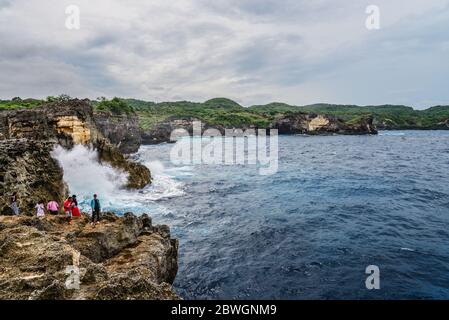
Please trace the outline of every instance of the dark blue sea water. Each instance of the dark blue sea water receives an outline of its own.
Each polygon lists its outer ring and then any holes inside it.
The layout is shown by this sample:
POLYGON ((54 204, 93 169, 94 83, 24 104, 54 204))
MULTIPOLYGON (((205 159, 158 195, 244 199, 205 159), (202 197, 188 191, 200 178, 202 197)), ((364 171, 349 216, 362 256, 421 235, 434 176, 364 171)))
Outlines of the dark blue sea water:
POLYGON ((170 145, 145 146, 136 157, 147 163, 151 160, 156 182, 149 195, 165 194, 168 190, 168 196, 154 197, 147 201, 140 201, 134 211, 145 211, 152 215, 156 223, 165 223, 171 226, 173 236, 180 240, 179 270, 175 285, 176 291, 185 299, 401 299, 409 298, 449 299, 449 131, 400 131, 394 132, 383 132, 378 136, 279 136, 279 172, 271 176, 260 176, 254 166, 205 165, 176 167, 169 160, 170 145), (367 265, 379 265, 381 290, 368 291, 365 286, 367 265), (158 183, 158 177, 167 180, 165 184, 158 183))

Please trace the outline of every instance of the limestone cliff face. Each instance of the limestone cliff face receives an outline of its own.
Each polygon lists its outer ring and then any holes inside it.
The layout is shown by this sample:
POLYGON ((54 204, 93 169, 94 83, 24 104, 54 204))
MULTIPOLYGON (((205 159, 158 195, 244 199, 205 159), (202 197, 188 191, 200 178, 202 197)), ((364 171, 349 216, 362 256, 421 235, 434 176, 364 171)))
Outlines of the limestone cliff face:
POLYGON ((167 226, 153 226, 147 214, 137 217, 129 213, 120 218, 112 214, 105 214, 105 219, 95 227, 89 224, 86 215, 76 219, 69 226, 61 217, 47 217, 43 220, 27 217, 0 217, 0 299, 37 300, 56 300, 71 299, 76 300, 179 299, 171 286, 177 272, 177 257, 178 241, 170 237, 170 232, 167 226), (75 272, 76 277, 69 277, 71 272, 75 272))
POLYGON ((129 214, 119 217, 113 214, 103 214, 103 221, 95 227, 88 223, 88 216, 83 216, 68 225, 64 218, 47 216, 43 220, 28 216, 35 212, 34 205, 40 201, 56 200, 61 204, 68 191, 63 179, 63 172, 56 160, 51 157, 51 152, 57 144, 69 148, 77 144, 89 145, 98 151, 100 161, 109 163, 129 173, 129 187, 142 188, 151 181, 150 171, 146 167, 130 161, 105 137, 95 121, 89 101, 73 100, 68 102, 47 104, 39 108, 24 110, 0 111, 0 299, 178 299, 171 286, 177 272, 177 259, 178 241, 171 238, 168 226, 153 226, 149 217, 145 214, 139 217, 129 214), (18 194, 18 205, 21 211, 21 216, 10 217, 9 198, 15 190, 18 194), (68 275, 75 270, 79 276, 79 287, 73 288, 73 279, 68 275))
POLYGON ((94 119, 99 129, 108 140, 118 148, 121 153, 130 154, 137 152, 142 142, 142 133, 139 124, 138 116, 134 114, 122 114, 118 115, 103 111, 96 111, 94 114, 94 119))
MULTIPOLYGON (((193 122, 201 120, 191 117, 179 117, 173 116, 157 124, 152 130, 148 130, 142 133, 142 143, 147 144, 157 144, 167 142, 171 142, 170 137, 173 131, 179 129, 184 129, 192 135, 193 131, 193 122)), ((203 122, 202 132, 211 126, 209 126, 203 122)), ((224 131, 224 128, 217 126, 217 128, 224 131)))
POLYGON ((74 100, 66 102, 50 103, 33 109, 13 110, 0 110, 0 139, 18 139, 23 138, 40 141, 51 141, 59 143, 65 146, 70 146, 77 142, 77 139, 85 140, 82 142, 93 142, 101 137, 92 120, 92 109, 88 100, 74 100))
POLYGON ((315 118, 312 118, 308 124, 308 131, 315 131, 320 130, 329 126, 330 122, 330 120, 324 116, 320 115, 315 118))
POLYGON ((70 101, 51 103, 32 109, 4 111, 0 111, 0 140, 10 139, 11 140, 22 138, 35 141, 46 141, 69 148, 76 144, 82 144, 91 146, 99 151, 100 160, 110 163, 114 167, 122 169, 129 173, 129 182, 128 187, 133 188, 142 188, 151 182, 151 175, 149 169, 140 164, 134 163, 126 159, 113 143, 105 136, 97 124, 94 118, 92 107, 89 100, 79 100, 75 99, 70 101))
POLYGON ((333 116, 301 113, 296 113, 294 114, 290 114, 277 119, 273 122, 272 127, 279 130, 279 134, 331 134, 352 135, 377 134, 377 130, 373 122, 373 117, 368 117, 364 118, 354 123, 347 123, 333 116))
POLYGON ((70 136, 72 139, 74 144, 81 144, 85 145, 90 143, 91 139, 91 131, 86 124, 82 121, 76 116, 62 116, 56 118, 56 129, 58 133, 66 136, 70 136))
MULTIPOLYGON (((266 128, 259 129, 277 129, 280 134, 309 134, 313 135, 320 134, 335 134, 350 135, 377 134, 376 126, 373 123, 372 117, 367 117, 351 124, 345 122, 333 116, 302 113, 296 113, 283 116, 275 120, 266 128)), ((170 136, 173 131, 177 129, 184 129, 192 135, 193 129, 193 122, 201 120, 191 117, 180 117, 172 116, 155 125, 153 129, 142 132, 142 144, 156 144, 166 142, 170 142, 170 136)), ((202 122, 202 134, 206 130, 212 128, 216 129, 224 135, 226 127, 219 125, 213 125, 202 122)), ((253 125, 244 125, 238 128, 228 128, 229 129, 240 129, 245 130, 252 129, 257 130, 258 128, 253 125)))

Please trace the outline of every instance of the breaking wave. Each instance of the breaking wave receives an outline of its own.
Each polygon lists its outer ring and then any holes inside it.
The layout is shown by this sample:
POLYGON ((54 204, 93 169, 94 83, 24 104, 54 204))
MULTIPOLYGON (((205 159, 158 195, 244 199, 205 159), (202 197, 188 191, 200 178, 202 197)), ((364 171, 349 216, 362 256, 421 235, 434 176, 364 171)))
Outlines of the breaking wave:
POLYGON ((64 180, 68 186, 70 194, 76 194, 82 211, 89 211, 89 203, 93 194, 98 194, 104 210, 112 210, 122 213, 127 211, 131 211, 137 213, 148 212, 148 209, 157 209, 157 211, 165 211, 161 207, 154 203, 160 200, 183 195, 182 183, 176 181, 171 177, 165 173, 165 167, 160 161, 152 161, 144 156, 142 157, 137 156, 136 160, 147 166, 151 171, 153 178, 153 183, 142 190, 128 190, 124 188, 126 184, 128 176, 125 172, 116 169, 106 164, 98 162, 98 155, 97 151, 82 145, 77 145, 73 149, 68 150, 58 146, 53 150, 52 155, 59 163, 63 169, 64 175, 64 180))

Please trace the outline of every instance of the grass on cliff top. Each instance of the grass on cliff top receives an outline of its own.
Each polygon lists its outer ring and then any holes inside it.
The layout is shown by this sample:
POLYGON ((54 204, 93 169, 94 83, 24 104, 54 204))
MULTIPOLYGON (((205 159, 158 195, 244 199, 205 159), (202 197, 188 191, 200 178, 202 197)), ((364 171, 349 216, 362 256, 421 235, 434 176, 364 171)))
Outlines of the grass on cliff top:
POLYGON ((23 99, 19 97, 16 97, 10 100, 0 100, 0 110, 28 109, 40 106, 47 103, 56 102, 61 102, 68 101, 72 99, 69 95, 63 94, 56 96, 50 96, 45 99, 35 99, 31 98, 23 99))
POLYGON ((334 115, 343 120, 353 123, 364 116, 373 115, 376 124, 383 123, 388 124, 390 128, 394 128, 398 129, 403 128, 432 128, 449 119, 449 106, 437 106, 424 110, 416 110, 411 107, 399 105, 365 106, 347 105, 318 104, 305 106, 295 106, 279 103, 273 103, 268 105, 258 106, 253 106, 249 108, 258 113, 266 114, 271 113, 300 111, 310 113, 334 115))
POLYGON ((0 110, 5 110, 24 109, 28 109, 36 107, 41 105, 45 103, 46 102, 45 100, 31 99, 25 99, 23 100, 19 98, 15 98, 11 100, 0 100, 0 110))
MULTIPOLYGON (((213 125, 220 125, 228 127, 238 127, 244 125, 253 125, 261 127, 265 127, 276 118, 287 114, 301 112, 332 115, 351 123, 355 123, 364 117, 370 115, 374 117, 376 124, 386 123, 391 129, 420 128, 432 128, 449 120, 449 106, 437 106, 424 110, 415 110, 411 107, 399 105, 366 106, 346 105, 318 104, 303 106, 295 106, 282 103, 273 103, 248 107, 244 107, 228 98, 217 98, 209 100, 203 103, 184 101, 158 103, 132 99, 114 98, 110 100, 99 98, 91 102, 96 111, 108 112, 114 115, 127 114, 138 114, 141 129, 147 130, 152 128, 158 123, 170 117, 194 117, 213 125)), ((32 108, 48 102, 59 101, 65 101, 72 98, 66 95, 61 95, 57 97, 49 97, 44 100, 15 98, 11 100, 0 100, 0 109, 15 109, 32 108)))
POLYGON ((140 126, 145 130, 153 128, 155 124, 173 116, 178 117, 192 117, 197 118, 204 122, 214 125, 221 125, 227 127, 237 127, 245 125, 254 125, 264 127, 268 125, 272 118, 265 115, 258 114, 246 108, 231 100, 223 98, 215 98, 202 103, 184 101, 155 103, 132 99, 126 99, 127 103, 130 104, 138 115, 140 120, 140 126))
POLYGON ((134 114, 135 112, 133 107, 123 99, 122 99, 115 97, 111 100, 107 100, 107 99, 103 97, 91 102, 94 109, 94 110, 101 111, 109 112, 115 115, 128 114, 134 114))

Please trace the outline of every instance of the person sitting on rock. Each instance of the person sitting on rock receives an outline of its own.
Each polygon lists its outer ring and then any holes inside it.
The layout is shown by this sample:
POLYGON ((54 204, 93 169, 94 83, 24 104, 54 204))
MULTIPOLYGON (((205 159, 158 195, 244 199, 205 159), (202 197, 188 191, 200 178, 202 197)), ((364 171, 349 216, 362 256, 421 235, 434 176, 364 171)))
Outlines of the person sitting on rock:
POLYGON ((37 216, 38 218, 42 218, 45 217, 45 210, 44 201, 40 201, 36 204, 35 208, 37 209, 37 216))
POLYGON ((98 199, 96 194, 95 193, 92 200, 91 200, 92 218, 92 223, 95 223, 95 216, 97 219, 97 224, 100 220, 100 213, 101 207, 99 199, 98 199))
POLYGON ((56 201, 52 200, 48 202, 47 207, 48 212, 52 215, 58 215, 59 211, 59 205, 56 201))
POLYGON ((11 202, 10 206, 12 210, 14 215, 19 215, 19 209, 17 203, 17 192, 14 192, 11 197, 11 202))

